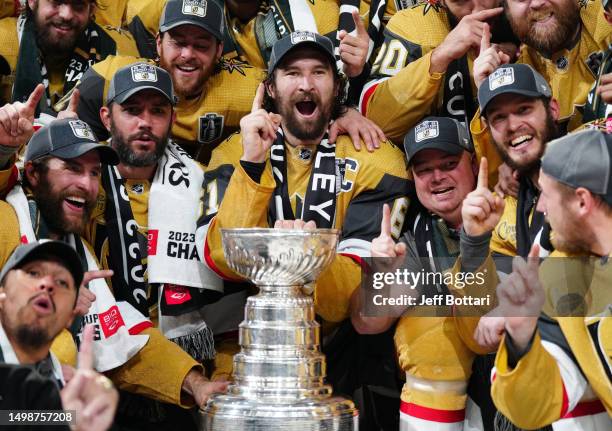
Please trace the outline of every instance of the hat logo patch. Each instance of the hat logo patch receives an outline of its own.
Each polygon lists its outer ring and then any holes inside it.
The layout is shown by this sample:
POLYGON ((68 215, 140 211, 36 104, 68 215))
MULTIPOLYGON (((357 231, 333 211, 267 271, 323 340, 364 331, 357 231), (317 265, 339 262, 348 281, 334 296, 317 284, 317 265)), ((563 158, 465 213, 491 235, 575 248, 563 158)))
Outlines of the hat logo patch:
POLYGON ((206 0, 183 0, 182 11, 183 14, 204 17, 206 16, 207 4, 206 0))
POLYGON ((415 141, 420 142, 427 139, 431 139, 435 138, 439 136, 439 126, 438 121, 425 121, 415 127, 415 141))
POLYGON ((291 43, 294 45, 305 41, 316 42, 316 37, 315 33, 307 31, 297 31, 293 33, 291 33, 291 43))
POLYGON ((510 68, 500 68, 493 72, 489 77, 489 87, 490 91, 493 91, 500 87, 510 85, 515 82, 514 69, 510 68))
POLYGON ((139 65, 135 65, 131 67, 132 78, 134 82, 140 82, 144 81, 153 82, 157 82, 157 73, 153 65, 145 65, 141 64, 139 65))
POLYGON ((69 124, 75 137, 83 139, 87 139, 91 140, 95 142, 96 140, 92 131, 88 124, 82 121, 78 120, 69 121, 69 124))

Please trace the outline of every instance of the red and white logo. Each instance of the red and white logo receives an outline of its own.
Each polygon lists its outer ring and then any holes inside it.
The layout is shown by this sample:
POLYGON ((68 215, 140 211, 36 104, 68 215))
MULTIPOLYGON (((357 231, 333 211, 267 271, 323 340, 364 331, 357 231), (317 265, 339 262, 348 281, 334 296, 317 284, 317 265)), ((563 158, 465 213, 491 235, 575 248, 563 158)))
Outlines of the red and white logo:
POLYGON ((157 230, 149 230, 147 236, 147 242, 148 240, 147 251, 149 256, 156 255, 157 250, 157 246, 159 231, 157 230))
POLYGON ((99 321, 106 339, 115 334, 121 326, 124 326, 125 324, 117 306, 115 305, 110 308, 105 312, 99 314, 99 321))
POLYGON ((190 300, 191 296, 187 287, 170 284, 167 284, 164 289, 165 298, 168 305, 176 305, 181 304, 190 300))

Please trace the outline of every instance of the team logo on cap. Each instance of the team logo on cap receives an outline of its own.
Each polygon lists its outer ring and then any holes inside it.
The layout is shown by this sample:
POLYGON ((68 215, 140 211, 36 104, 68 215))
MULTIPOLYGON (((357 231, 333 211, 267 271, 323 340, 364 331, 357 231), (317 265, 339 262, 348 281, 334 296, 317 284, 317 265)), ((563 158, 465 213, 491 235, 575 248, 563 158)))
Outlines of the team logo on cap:
POLYGON ((157 73, 155 67, 151 65, 145 64, 138 64, 140 65, 135 65, 131 67, 131 72, 133 81, 136 82, 148 81, 149 82, 157 82, 157 73))
POLYGON ((295 31, 297 32, 291 33, 291 43, 294 45, 303 42, 307 41, 316 42, 316 37, 315 33, 307 31, 295 31))
POLYGON ((88 124, 80 120, 73 120, 68 122, 75 137, 83 139, 87 139, 91 140, 95 142, 96 140, 95 136, 92 130, 88 124))
POLYGON ((500 68, 493 72, 489 77, 489 87, 490 91, 493 91, 500 87, 510 85, 515 82, 514 69, 510 68, 500 68))
POLYGON ((424 140, 429 139, 435 138, 439 136, 439 126, 438 121, 425 121, 415 127, 415 141, 420 142, 424 140))
POLYGON ((182 11, 183 14, 192 15, 194 16, 205 17, 207 9, 207 4, 206 0, 183 0, 182 11))

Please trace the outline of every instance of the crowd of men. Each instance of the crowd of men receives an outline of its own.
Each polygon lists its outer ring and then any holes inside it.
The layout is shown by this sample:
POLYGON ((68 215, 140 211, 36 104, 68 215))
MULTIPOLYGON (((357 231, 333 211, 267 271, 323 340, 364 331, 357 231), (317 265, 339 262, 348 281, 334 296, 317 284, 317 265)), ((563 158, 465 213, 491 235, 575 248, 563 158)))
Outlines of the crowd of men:
POLYGON ((226 392, 232 380, 232 356, 239 351, 238 329, 246 299, 256 290, 229 267, 222 250, 220 229, 254 227, 281 229, 335 228, 341 232, 335 259, 305 294, 312 295, 327 360, 327 378, 336 392, 356 400, 361 430, 439 431, 506 430, 612 430, 612 120, 612 4, 607 0, 250 0, 27 0, 0 4, 0 306, 0 410, 76 410, 77 422, 59 428, 142 430, 198 429, 198 410, 213 394, 226 392), (420 302, 441 295, 457 298, 457 304, 424 309, 404 303, 373 314, 366 311, 374 288, 361 281, 378 259, 395 269, 452 275, 451 280, 477 279, 481 282, 422 282, 410 293, 420 302), (491 298, 473 306, 470 297, 491 298))

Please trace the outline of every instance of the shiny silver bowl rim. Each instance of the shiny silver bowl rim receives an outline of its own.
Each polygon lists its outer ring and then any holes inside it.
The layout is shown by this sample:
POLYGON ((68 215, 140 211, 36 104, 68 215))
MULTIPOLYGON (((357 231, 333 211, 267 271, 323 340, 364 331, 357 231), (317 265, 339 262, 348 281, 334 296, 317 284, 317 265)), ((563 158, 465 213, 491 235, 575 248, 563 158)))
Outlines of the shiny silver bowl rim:
POLYGON ((299 236, 312 236, 318 234, 339 236, 341 230, 330 228, 300 229, 272 228, 261 228, 220 228, 222 235, 248 235, 265 234, 266 236, 281 237, 290 235, 299 236))

